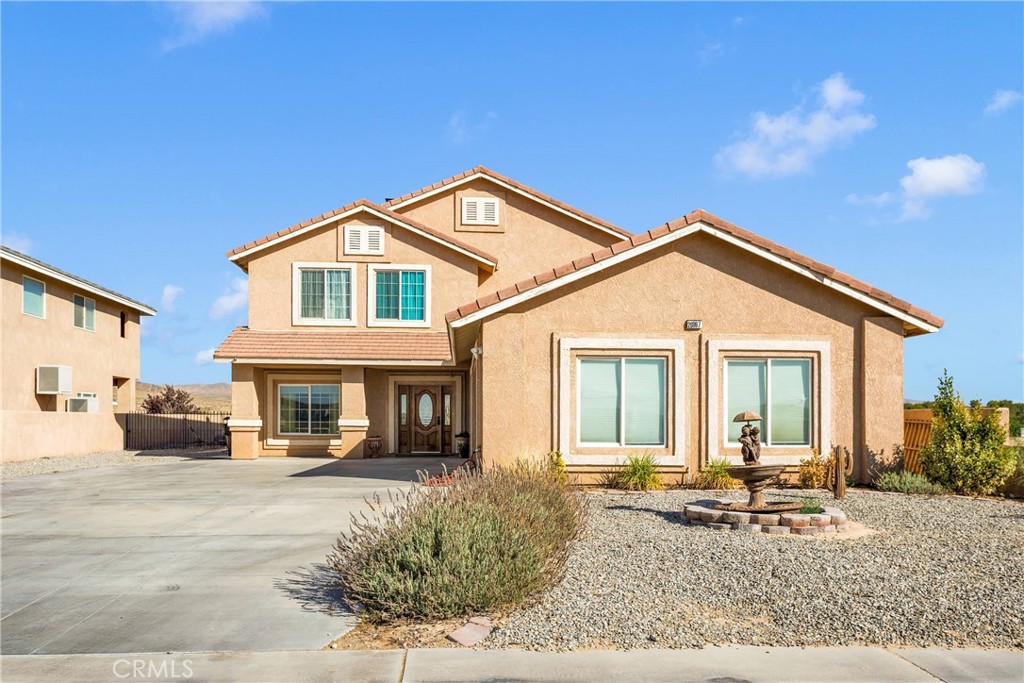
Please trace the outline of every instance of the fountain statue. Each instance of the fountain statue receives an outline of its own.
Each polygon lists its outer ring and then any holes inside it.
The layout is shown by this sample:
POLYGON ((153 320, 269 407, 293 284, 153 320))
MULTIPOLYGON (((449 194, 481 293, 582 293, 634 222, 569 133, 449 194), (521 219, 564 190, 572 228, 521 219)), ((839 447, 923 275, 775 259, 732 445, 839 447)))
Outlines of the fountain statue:
POLYGON ((754 421, 760 421, 764 418, 755 412, 745 411, 735 416, 733 422, 747 422, 742 428, 739 440, 744 464, 731 467, 727 470, 730 476, 743 482, 750 494, 748 502, 716 505, 717 509, 767 514, 789 512, 799 510, 803 504, 791 501, 767 503, 764 498, 764 489, 782 473, 785 465, 760 465, 760 428, 749 424, 754 421))

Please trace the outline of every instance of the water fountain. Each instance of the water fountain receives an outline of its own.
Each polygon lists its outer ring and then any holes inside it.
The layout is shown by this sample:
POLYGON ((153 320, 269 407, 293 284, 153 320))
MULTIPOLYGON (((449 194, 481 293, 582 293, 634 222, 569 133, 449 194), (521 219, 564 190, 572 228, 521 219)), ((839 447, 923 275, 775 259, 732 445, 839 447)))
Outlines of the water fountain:
POLYGON ((741 512, 767 514, 776 514, 796 511, 801 509, 803 503, 790 501, 774 502, 765 502, 764 489, 784 471, 785 465, 761 465, 759 461, 760 451, 759 428, 749 423, 764 419, 758 414, 751 411, 744 411, 735 416, 733 422, 745 422, 739 439, 744 464, 731 467, 727 470, 730 476, 743 482, 750 494, 747 503, 716 504, 715 509, 741 512))

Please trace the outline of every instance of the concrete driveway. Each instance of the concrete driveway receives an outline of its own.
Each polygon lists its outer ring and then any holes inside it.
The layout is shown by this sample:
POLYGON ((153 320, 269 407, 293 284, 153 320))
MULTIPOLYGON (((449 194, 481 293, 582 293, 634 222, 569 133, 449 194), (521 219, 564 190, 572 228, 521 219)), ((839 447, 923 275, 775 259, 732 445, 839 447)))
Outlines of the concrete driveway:
POLYGON ((343 461, 328 459, 281 458, 252 461, 204 460, 93 469, 13 479, 2 484, 0 649, 4 655, 146 652, 318 649, 353 626, 356 619, 341 608, 335 592, 325 592, 324 561, 340 531, 348 528, 351 512, 363 510, 365 495, 409 485, 420 468, 438 472, 443 461, 451 468, 463 462, 457 459, 390 459, 343 461))

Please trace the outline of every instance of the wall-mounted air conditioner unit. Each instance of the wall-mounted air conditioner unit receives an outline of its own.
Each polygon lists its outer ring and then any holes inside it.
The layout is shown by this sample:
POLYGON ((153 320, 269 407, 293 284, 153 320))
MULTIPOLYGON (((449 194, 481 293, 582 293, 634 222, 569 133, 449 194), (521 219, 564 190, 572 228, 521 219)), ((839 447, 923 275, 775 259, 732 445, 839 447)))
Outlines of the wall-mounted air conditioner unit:
POLYGON ((90 397, 76 397, 67 399, 67 412, 94 413, 99 412, 99 402, 98 398, 90 397))
POLYGON ((71 366, 53 365, 51 366, 38 366, 36 370, 36 393, 44 395, 64 395, 72 393, 72 370, 71 366))

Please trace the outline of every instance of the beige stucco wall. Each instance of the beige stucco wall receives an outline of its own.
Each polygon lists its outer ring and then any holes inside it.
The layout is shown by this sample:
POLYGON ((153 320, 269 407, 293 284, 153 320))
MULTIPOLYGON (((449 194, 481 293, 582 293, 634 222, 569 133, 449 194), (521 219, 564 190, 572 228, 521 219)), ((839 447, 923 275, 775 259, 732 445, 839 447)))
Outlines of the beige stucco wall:
POLYGON ((891 317, 868 317, 863 320, 861 332, 861 372, 859 393, 862 404, 861 418, 863 427, 860 454, 863 459, 858 468, 862 472, 869 472, 878 465, 893 461, 898 446, 902 444, 904 414, 902 410, 896 411, 891 407, 903 405, 903 351, 902 322, 891 317), (887 442, 895 434, 901 438, 887 442))
POLYGON ((496 257, 499 267, 494 274, 481 279, 478 294, 485 295, 530 277, 544 270, 558 266, 620 241, 623 237, 609 234, 540 204, 515 192, 509 191, 485 179, 478 179, 396 210, 434 228, 447 233, 496 257), (492 196, 500 199, 500 225, 498 231, 492 226, 461 226, 461 200, 462 196, 492 196))
MULTIPOLYGON (((707 368, 708 341, 721 339, 803 343, 810 345, 827 342, 831 386, 828 396, 818 396, 817 415, 822 400, 830 401, 830 443, 846 445, 860 455, 865 448, 888 449, 902 440, 902 396, 889 395, 902 377, 902 363, 892 361, 894 349, 903 347, 898 325, 885 321, 872 322, 870 343, 861 347, 865 318, 878 318, 876 310, 710 236, 697 234, 654 250, 645 255, 525 303, 483 323, 482 332, 487 371, 483 376, 483 438, 486 461, 501 462, 545 453, 558 446, 558 345, 561 338, 605 337, 682 339, 684 346, 683 408, 686 412, 684 442, 686 466, 693 469, 726 451, 720 443, 707 444, 707 422, 721 419, 722 406, 708 407, 709 374, 721 370, 707 368), (864 361, 885 376, 879 396, 860 396, 864 361), (682 330, 687 319, 703 320, 703 329, 697 333, 682 330), (865 402, 872 402, 872 411, 865 417, 865 402)), ((810 453, 810 447, 773 455, 791 462, 810 453)), ((814 429, 817 448, 829 448, 820 442, 821 424, 814 429)), ((763 357, 763 350, 746 354, 741 349, 729 353, 763 357)))
MULTIPOLYGON (((367 329, 368 264, 430 265, 431 269, 431 329, 446 330, 444 318, 446 313, 475 298, 478 280, 478 262, 445 246, 383 221, 356 218, 338 221, 255 254, 248 263, 249 281, 249 328, 265 330, 292 329, 293 263, 356 263, 356 326, 337 329, 367 329), (341 248, 345 223, 381 225, 385 228, 385 256, 344 255, 341 248)), ((426 327, 402 328, 422 332, 426 327)), ((374 325, 375 330, 392 329, 374 325)), ((307 324, 294 329, 311 329, 307 324)))
POLYGON ((2 460, 15 460, 65 454, 75 454, 122 448, 123 436, 112 417, 115 396, 121 411, 134 409, 136 380, 140 371, 139 313, 77 289, 62 282, 30 272, 4 259, 0 268, 0 307, 2 311, 0 409, 3 413, 2 460), (66 396, 39 395, 35 394, 35 368, 41 365, 66 365, 72 368, 72 397, 80 392, 97 393, 99 411, 96 415, 66 414, 66 396), (22 279, 24 275, 45 282, 45 320, 22 313, 22 279), (95 300, 95 332, 74 327, 73 298, 76 293, 95 300), (120 317, 123 310, 127 315, 126 336, 120 337, 120 317), (114 386, 114 377, 122 380, 119 389, 114 386), (43 428, 48 434, 35 434, 43 428))

